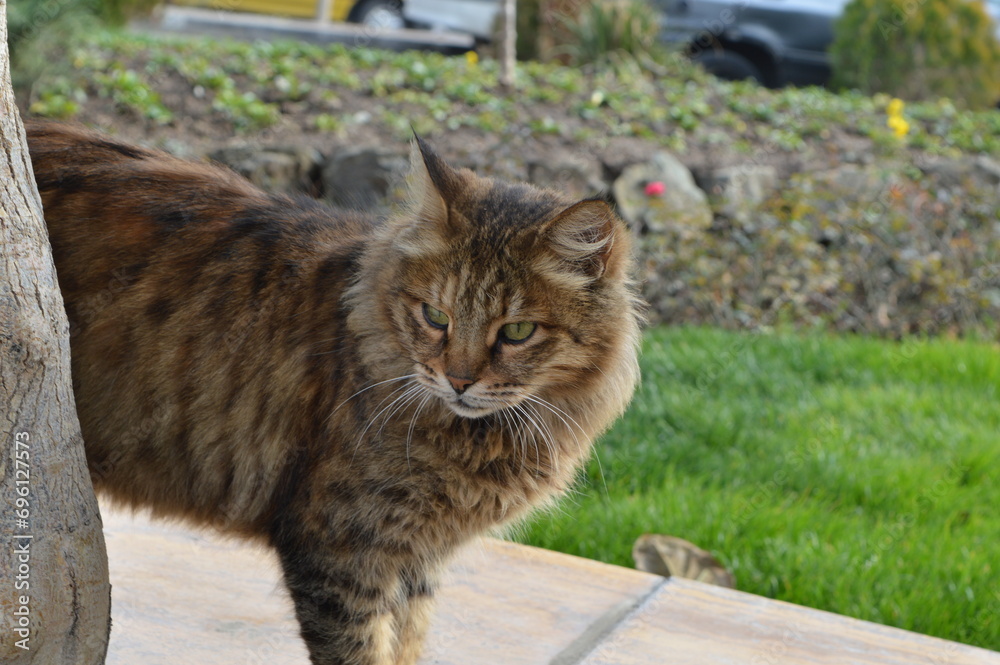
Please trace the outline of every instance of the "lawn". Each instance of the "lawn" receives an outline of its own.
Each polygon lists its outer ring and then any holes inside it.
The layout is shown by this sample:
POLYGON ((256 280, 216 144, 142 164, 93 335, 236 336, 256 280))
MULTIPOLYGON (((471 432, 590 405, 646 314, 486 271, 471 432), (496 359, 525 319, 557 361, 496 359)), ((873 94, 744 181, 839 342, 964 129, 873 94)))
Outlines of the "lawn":
POLYGON ((1000 355, 997 344, 934 340, 896 343, 851 337, 740 334, 700 328, 660 328, 646 334, 643 359, 644 378, 628 414, 600 442, 597 455, 576 493, 523 529, 521 539, 532 544, 628 566, 634 539, 646 531, 681 536, 713 552, 735 575, 741 590, 992 649, 1000 649, 1000 355))

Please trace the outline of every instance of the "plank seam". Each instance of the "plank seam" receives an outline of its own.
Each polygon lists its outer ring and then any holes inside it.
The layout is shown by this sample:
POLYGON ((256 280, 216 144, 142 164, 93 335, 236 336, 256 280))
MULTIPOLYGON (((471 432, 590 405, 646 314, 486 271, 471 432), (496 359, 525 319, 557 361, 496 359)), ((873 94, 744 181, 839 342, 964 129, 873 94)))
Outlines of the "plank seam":
POLYGON ((593 622, 576 638, 568 645, 551 659, 549 665, 578 665, 599 646, 613 631, 624 623, 644 606, 650 598, 656 594, 670 582, 669 578, 663 578, 644 594, 636 598, 623 601, 601 615, 593 622))

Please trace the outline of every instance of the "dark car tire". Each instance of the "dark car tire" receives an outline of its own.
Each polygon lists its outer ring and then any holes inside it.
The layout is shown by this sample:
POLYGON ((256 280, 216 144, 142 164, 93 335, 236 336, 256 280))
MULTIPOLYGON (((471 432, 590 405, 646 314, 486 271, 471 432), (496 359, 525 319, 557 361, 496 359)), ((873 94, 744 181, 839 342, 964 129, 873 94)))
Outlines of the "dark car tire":
POLYGON ((720 78, 728 80, 739 80, 752 79, 763 85, 765 84, 765 79, 760 69, 749 59, 735 52, 723 50, 719 51, 708 51, 697 54, 693 60, 702 65, 706 71, 720 78))
POLYGON ((361 0, 352 9, 348 17, 349 21, 378 28, 383 27, 401 28, 405 26, 405 21, 402 14, 402 0, 361 0))

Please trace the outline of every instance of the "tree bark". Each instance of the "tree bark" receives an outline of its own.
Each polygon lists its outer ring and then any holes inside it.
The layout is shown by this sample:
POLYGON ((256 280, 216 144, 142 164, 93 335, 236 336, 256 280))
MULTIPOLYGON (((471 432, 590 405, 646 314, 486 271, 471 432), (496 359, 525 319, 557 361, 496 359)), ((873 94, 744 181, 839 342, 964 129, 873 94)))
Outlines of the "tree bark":
POLYGON ((0 0, 0 447, 0 646, 0 661, 11 665, 98 664, 105 662, 110 624, 110 589, 102 524, 87 468, 70 379, 69 329, 23 131, 11 88, 6 20, 6 0, 0 0))

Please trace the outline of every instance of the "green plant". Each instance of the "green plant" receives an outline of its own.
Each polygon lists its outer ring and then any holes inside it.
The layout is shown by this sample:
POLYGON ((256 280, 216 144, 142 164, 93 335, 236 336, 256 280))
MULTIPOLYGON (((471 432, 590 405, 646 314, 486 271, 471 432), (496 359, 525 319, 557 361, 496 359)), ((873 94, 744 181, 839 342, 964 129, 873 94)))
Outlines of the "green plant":
POLYGON ((868 94, 882 92, 910 100, 935 99, 944 95, 971 108, 986 108, 1000 100, 1000 44, 993 33, 992 23, 978 0, 851 0, 835 27, 835 38, 831 51, 835 84, 843 87, 856 88, 868 94))
POLYGON ((249 130, 260 129, 276 124, 280 118, 280 110, 277 105, 263 102, 252 92, 240 93, 232 88, 224 88, 218 92, 213 103, 213 109, 228 116, 239 130, 249 130))
POLYGON ((571 39, 564 48, 571 61, 576 64, 599 63, 617 55, 641 56, 650 54, 657 48, 660 26, 657 12, 653 10, 645 0, 598 0, 586 4, 576 17, 564 17, 571 39))
POLYGON ((326 133, 336 132, 343 127, 343 123, 338 117, 328 113, 320 113, 314 119, 314 124, 317 130, 326 133))
POLYGON ((79 111, 80 105, 75 99, 62 93, 48 91, 38 97, 40 98, 32 103, 29 110, 33 114, 44 117, 59 119, 68 119, 74 117, 79 111))
POLYGON ((98 74, 93 78, 102 96, 111 97, 121 108, 133 111, 160 124, 166 124, 172 120, 172 113, 163 105, 158 93, 154 91, 143 77, 134 71, 115 68, 107 74, 98 74))

